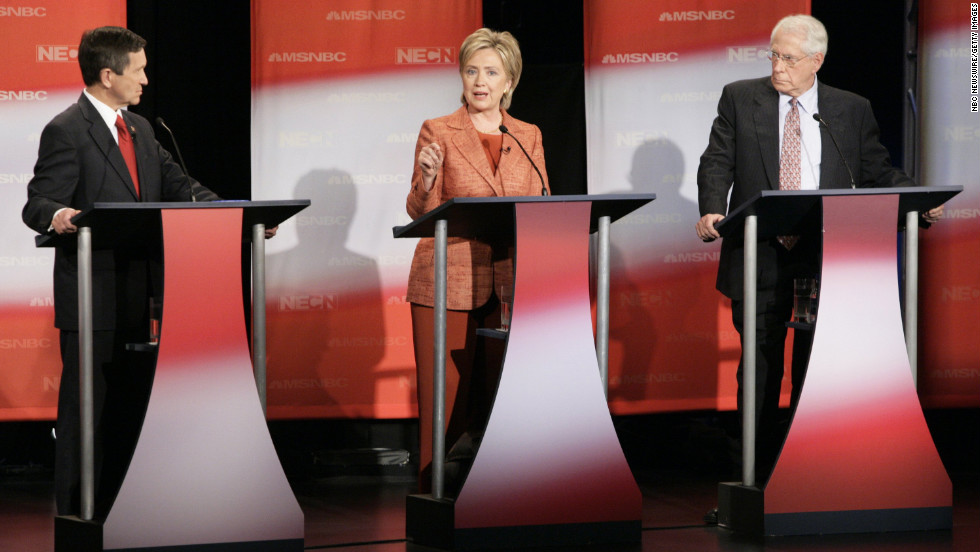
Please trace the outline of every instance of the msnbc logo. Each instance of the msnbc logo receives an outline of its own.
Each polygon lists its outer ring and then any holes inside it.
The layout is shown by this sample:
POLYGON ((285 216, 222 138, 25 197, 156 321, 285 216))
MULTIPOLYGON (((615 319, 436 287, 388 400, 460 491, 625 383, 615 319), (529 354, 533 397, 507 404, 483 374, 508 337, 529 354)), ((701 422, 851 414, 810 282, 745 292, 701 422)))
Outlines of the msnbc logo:
POLYGON ((658 19, 662 22, 677 22, 702 21, 735 20, 735 10, 710 10, 706 11, 688 10, 690 11, 672 12, 663 12, 658 19))

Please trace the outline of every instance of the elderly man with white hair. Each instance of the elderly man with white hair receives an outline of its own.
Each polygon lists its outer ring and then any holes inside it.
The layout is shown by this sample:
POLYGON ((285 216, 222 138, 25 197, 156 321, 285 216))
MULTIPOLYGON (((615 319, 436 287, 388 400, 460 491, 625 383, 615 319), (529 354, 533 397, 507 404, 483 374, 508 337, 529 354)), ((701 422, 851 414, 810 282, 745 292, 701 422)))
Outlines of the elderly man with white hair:
MULTIPOLYGON (((697 235, 706 242, 721 237, 714 227, 730 209, 734 210, 763 190, 914 186, 912 179, 892 166, 886 148, 879 142, 879 128, 867 98, 820 83, 816 76, 827 56, 828 34, 821 22, 808 15, 789 15, 778 22, 773 29, 768 56, 772 63, 770 76, 730 83, 723 90, 707 147, 701 157, 697 177, 701 217, 696 226, 697 235)), ((794 278, 818 276, 821 242, 817 224, 800 225, 814 232, 761 240, 758 244, 758 288, 756 325, 758 472, 761 482, 767 479, 785 434, 779 425, 778 405, 784 369, 785 338, 792 309, 794 278)), ((740 335, 743 329, 743 237, 731 236, 723 240, 716 288, 732 301, 733 322, 740 335)), ((793 404, 800 390, 813 333, 796 331, 793 369, 793 404)), ((941 207, 923 214, 924 223, 936 222, 943 212, 941 207)), ((738 372, 740 402, 743 368, 740 364, 738 372)))

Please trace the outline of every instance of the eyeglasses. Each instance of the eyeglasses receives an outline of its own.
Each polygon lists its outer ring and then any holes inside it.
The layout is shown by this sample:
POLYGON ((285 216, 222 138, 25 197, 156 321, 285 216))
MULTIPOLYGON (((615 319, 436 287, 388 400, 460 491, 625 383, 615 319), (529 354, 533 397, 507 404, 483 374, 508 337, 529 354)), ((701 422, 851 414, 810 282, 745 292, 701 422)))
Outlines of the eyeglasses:
POLYGON ((811 56, 812 54, 797 58, 775 52, 771 49, 767 49, 765 52, 767 58, 771 60, 772 64, 775 65, 778 61, 782 61, 787 68, 793 68, 798 63, 804 59, 811 56))

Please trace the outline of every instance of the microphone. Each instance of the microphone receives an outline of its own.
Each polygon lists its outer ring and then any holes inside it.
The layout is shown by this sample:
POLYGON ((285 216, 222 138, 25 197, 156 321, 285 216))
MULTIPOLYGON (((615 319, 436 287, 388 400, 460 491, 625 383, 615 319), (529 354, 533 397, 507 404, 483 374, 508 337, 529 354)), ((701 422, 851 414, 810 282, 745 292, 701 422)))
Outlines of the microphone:
POLYGON ((851 187, 853 189, 857 187, 851 170, 842 152, 836 139, 833 135, 829 126, 822 118, 819 113, 813 113, 813 119, 826 129, 828 134, 831 138, 836 150, 838 153, 845 167, 849 176, 851 187))
POLYGON ((501 124, 498 129, 503 133, 511 137, 519 147, 531 164, 537 173, 542 184, 541 191, 541 196, 548 196, 549 194, 541 173, 537 166, 536 166, 528 153, 516 137, 512 134, 509 131, 505 125, 501 124))
POLYGON ((176 152, 186 179, 188 183, 192 202, 196 202, 196 198, 186 165, 182 156, 174 134, 161 117, 156 117, 156 123, 165 130, 170 137, 176 152))

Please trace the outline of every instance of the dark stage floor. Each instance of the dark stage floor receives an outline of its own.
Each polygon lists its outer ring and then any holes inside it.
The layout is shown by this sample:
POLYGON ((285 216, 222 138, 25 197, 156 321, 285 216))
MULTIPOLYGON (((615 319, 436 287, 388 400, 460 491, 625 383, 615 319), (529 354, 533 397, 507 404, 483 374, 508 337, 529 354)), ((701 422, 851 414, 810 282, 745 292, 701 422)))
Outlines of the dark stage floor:
MULTIPOLYGON (((767 538, 746 538, 704 523, 702 516, 717 503, 717 483, 731 467, 724 460, 726 444, 718 429, 716 415, 664 415, 616 419, 626 453, 643 492, 642 545, 627 547, 560 548, 564 551, 584 550, 598 552, 702 551, 706 552, 799 551, 980 552, 980 460, 977 455, 977 411, 944 411, 928 415, 938 447, 954 484, 953 531, 767 538)), ((273 425, 273 432, 296 495, 306 515, 305 550, 321 550, 394 552, 427 550, 405 542, 405 496, 415 491, 411 465, 390 465, 372 469, 352 464, 341 451, 315 451, 338 427, 336 422, 325 428, 309 422, 302 424, 273 425), (305 440, 300 436, 315 429, 324 430, 305 440), (323 459, 346 458, 328 467, 323 459), (301 444, 312 444, 306 451, 301 444)), ((3 423, 0 432, 0 552, 47 552, 53 550, 53 500, 50 468, 39 462, 12 463, 8 452, 14 441, 30 444, 30 434, 38 428, 3 423)), ((390 428, 381 433, 391 436, 390 428)), ((381 455, 397 459, 396 454, 381 455)))

